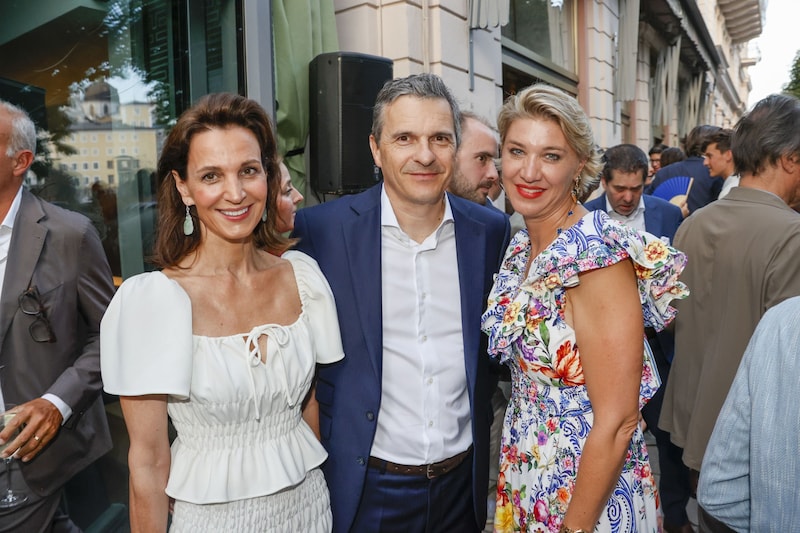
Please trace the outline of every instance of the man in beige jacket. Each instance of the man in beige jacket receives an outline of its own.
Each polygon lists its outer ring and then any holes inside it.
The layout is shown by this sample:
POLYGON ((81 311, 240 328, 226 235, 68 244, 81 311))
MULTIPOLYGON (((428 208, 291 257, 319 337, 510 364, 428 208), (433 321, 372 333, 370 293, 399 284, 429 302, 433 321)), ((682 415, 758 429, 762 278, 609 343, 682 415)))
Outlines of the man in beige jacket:
MULTIPOLYGON (((732 142, 734 161, 741 174, 740 184, 725 197, 694 213, 681 224, 673 245, 688 255, 688 265, 681 278, 693 292, 689 299, 677 303, 678 315, 675 324, 676 349, 664 400, 659 426, 670 433, 673 442, 684 449, 683 461, 692 470, 699 472, 708 441, 747 344, 761 316, 771 307, 792 296, 800 295, 798 260, 800 256, 800 215, 792 209, 800 203, 800 100, 785 95, 772 95, 761 101, 737 124, 732 142)), ((729 531, 724 525, 714 526, 714 520, 700 509, 700 531, 729 531)))

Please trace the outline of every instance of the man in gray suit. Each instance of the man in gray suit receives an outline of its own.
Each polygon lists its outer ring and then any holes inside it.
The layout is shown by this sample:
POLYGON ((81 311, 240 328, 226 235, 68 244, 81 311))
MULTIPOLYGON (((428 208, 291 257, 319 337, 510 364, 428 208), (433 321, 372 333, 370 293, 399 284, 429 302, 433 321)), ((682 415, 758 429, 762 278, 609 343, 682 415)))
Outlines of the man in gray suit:
MULTIPOLYGON (((97 232, 85 217, 42 201, 22 187, 23 179, 33 161, 36 138, 34 124, 22 109, 0 100, 0 268, 0 362, 4 402, 16 405, 12 422, 0 435, 0 442, 11 441, 0 457, 15 456, 13 463, 15 485, 13 489, 25 492, 27 499, 21 506, 0 511, 0 531, 78 531, 60 505, 64 483, 110 449, 111 441, 102 401, 99 356, 99 324, 114 289, 110 270, 97 232), (23 428, 17 436, 11 437, 17 428, 23 428)), ((6 479, 5 464, 0 462, 0 479, 6 479)))

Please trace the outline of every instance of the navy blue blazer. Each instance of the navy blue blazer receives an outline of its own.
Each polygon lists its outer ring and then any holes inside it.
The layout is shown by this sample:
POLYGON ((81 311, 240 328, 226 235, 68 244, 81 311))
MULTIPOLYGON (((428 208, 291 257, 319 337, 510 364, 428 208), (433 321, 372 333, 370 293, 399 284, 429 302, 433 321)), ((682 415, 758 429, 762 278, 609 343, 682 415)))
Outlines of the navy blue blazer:
MULTIPOLYGON (((667 201, 660 198, 645 194, 641 196, 644 199, 645 209, 644 215, 645 219, 645 228, 647 232, 660 237, 668 237, 671 245, 678 227, 683 220, 681 209, 667 201)), ((594 211, 606 211, 606 196, 604 192, 601 196, 583 205, 587 210, 594 211)))
MULTIPOLYGON (((364 192, 300 210, 297 214, 293 236, 300 239, 296 248, 317 260, 333 291, 339 319, 345 356, 344 360, 318 368, 316 396, 319 403, 321 438, 329 456, 323 468, 330 491, 335 533, 349 531, 355 517, 363 489, 380 406, 382 374, 381 201, 381 183, 364 192)), ((492 416, 490 400, 496 380, 486 349, 487 338, 480 330, 480 317, 485 308, 488 294, 508 243, 510 231, 507 219, 502 213, 448 194, 454 220, 458 263, 465 363, 472 417, 473 455, 473 502, 476 522, 481 528, 485 522, 488 481, 489 431, 492 416)))

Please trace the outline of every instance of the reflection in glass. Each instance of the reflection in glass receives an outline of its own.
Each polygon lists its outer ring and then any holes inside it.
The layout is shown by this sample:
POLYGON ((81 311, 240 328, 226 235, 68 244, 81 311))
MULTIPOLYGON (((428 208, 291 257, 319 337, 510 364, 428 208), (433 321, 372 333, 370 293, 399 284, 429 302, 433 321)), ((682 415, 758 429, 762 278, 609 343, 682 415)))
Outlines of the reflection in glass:
POLYGON ((557 65, 571 72, 576 72, 575 59, 573 20, 573 0, 565 0, 561 6, 551 0, 512 0, 510 4, 510 23, 502 28, 502 35, 557 65))
POLYGON ((231 0, 205 0, 191 3, 177 0, 118 0, 114 1, 66 0, 4 0, 0 31, 0 97, 26 109, 38 126, 40 141, 35 162, 24 182, 28 188, 48 201, 86 215, 97 226, 114 275, 126 277, 151 268, 146 262, 151 250, 157 210, 155 205, 157 157, 169 128, 191 101, 210 91, 240 91, 238 3, 231 0))

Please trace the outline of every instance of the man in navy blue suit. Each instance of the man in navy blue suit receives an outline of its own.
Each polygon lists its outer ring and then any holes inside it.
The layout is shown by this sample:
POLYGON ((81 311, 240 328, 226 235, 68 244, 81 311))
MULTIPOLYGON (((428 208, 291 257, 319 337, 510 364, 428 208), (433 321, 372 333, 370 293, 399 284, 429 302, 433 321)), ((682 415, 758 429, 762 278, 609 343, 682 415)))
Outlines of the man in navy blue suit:
POLYGON ((608 149, 603 156, 605 164, 601 178, 605 193, 584 205, 588 210, 605 210, 611 217, 640 231, 645 230, 659 237, 666 237, 670 243, 683 219, 680 208, 662 199, 643 194, 644 184, 648 167, 648 159, 643 150, 632 144, 621 144, 608 149))
MULTIPOLYGON (((641 231, 646 231, 671 242, 683 218, 680 208, 662 199, 642 194, 648 167, 648 159, 643 150, 632 144, 621 144, 608 149, 603 156, 605 164, 601 178, 605 193, 594 200, 585 204, 588 210, 602 210, 608 212, 609 216, 641 231)), ((681 449, 672 444, 668 434, 657 427, 670 366, 674 351, 674 336, 669 330, 659 333, 649 330, 647 336, 663 382, 662 386, 642 411, 642 416, 656 440, 659 456, 659 465, 661 473, 659 489, 665 516, 664 529, 670 533, 693 531, 685 510, 690 494, 688 471, 681 459, 681 449)))
POLYGON ((316 258, 335 295, 345 354, 343 361, 319 368, 315 394, 320 407, 320 431, 329 456, 323 468, 330 490, 335 532, 481 531, 485 522, 488 468, 488 439, 494 381, 479 320, 496 270, 509 239, 509 224, 503 214, 446 193, 460 138, 460 113, 455 99, 438 76, 423 74, 389 81, 377 96, 369 142, 375 163, 382 171, 385 181, 364 192, 298 211, 294 236, 300 239, 298 249, 316 258))

